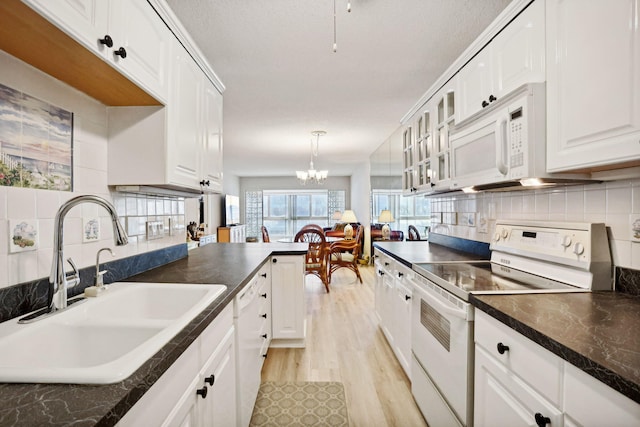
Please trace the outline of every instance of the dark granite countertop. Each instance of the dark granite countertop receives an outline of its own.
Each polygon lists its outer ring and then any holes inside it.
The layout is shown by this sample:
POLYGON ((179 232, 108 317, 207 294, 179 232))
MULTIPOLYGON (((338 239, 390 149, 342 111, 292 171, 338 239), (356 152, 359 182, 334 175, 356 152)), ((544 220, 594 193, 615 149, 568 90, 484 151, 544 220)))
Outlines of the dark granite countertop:
POLYGON ((489 258, 460 251, 454 250, 442 245, 430 243, 427 241, 376 241, 373 246, 386 254, 392 257, 396 260, 411 268, 412 264, 423 263, 427 263, 459 261, 462 262, 472 260, 488 259, 489 258))
POLYGON ((40 384, 0 384, 0 426, 113 426, 140 398, 231 301, 235 296, 271 255, 303 255, 308 245, 300 243, 243 243, 225 244, 221 243, 207 245, 189 252, 189 256, 127 279, 127 281, 172 283, 225 284, 228 288, 219 298, 202 312, 156 354, 127 379, 119 383, 107 385, 40 384))
POLYGON ((512 295, 471 295, 471 301, 473 305, 572 364, 636 402, 640 403, 640 313, 640 298, 617 292, 589 292, 581 293, 524 294, 512 295))

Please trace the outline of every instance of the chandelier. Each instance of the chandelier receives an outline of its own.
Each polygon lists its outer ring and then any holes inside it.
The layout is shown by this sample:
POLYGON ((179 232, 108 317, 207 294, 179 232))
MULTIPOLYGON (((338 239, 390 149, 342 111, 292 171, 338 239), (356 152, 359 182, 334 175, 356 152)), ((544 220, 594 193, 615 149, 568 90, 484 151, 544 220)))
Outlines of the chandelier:
POLYGON ((313 158, 318 156, 319 138, 322 136, 326 135, 326 131, 318 130, 310 133, 317 138, 315 138, 315 148, 313 138, 311 138, 310 160, 309 169, 306 171, 296 171, 296 175, 301 185, 305 185, 308 183, 314 183, 320 185, 324 183, 328 176, 328 170, 316 170, 314 167, 313 158))

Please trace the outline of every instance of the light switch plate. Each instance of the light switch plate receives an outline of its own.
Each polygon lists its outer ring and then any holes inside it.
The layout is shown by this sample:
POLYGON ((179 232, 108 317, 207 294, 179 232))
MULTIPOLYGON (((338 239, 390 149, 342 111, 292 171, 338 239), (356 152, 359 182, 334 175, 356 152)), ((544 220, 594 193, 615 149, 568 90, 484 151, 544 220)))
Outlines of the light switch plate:
POLYGON ((146 226, 147 233, 146 234, 148 240, 158 239, 164 237, 164 221, 147 221, 146 226))

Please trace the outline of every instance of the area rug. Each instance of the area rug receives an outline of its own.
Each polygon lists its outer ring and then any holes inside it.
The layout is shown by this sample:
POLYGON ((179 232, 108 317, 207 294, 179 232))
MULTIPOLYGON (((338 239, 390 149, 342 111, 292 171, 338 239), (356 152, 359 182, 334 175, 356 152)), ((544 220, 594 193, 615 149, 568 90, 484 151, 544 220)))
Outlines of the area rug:
POLYGON ((260 387, 250 424, 251 427, 311 426, 320 426, 347 427, 349 423, 344 388, 341 382, 263 382, 260 387))

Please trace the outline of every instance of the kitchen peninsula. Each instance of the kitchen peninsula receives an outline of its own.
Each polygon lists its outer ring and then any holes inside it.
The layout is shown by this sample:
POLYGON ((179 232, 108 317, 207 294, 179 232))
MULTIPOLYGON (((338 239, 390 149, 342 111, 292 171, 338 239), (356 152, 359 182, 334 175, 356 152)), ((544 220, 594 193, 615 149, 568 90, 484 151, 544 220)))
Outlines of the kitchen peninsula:
POLYGON ((168 283, 206 283, 225 284, 228 290, 201 313, 156 354, 145 363, 130 377, 119 383, 106 385, 52 384, 0 384, 0 398, 3 403, 0 413, 0 425, 23 426, 45 425, 56 426, 76 425, 81 426, 114 426, 221 312, 248 283, 251 278, 271 256, 302 255, 306 252, 306 244, 296 243, 246 244, 210 244, 189 252, 189 256, 127 279, 127 281, 168 283))

